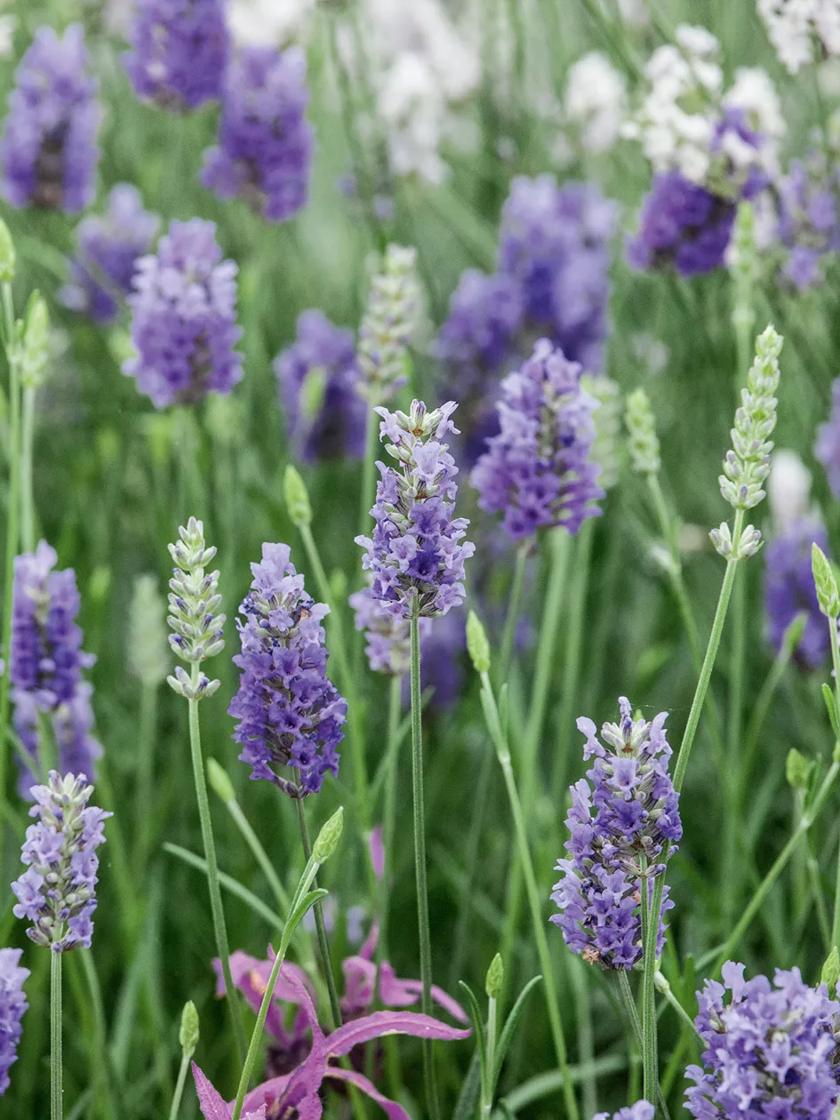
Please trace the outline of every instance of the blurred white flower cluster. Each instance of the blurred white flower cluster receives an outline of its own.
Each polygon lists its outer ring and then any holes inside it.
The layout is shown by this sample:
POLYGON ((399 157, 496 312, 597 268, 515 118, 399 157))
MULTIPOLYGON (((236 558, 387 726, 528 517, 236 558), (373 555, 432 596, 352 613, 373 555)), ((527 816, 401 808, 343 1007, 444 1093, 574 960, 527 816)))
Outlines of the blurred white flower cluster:
POLYGON ((584 55, 570 67, 566 82, 563 109, 566 120, 575 130, 582 149, 594 153, 601 153, 610 149, 618 138, 627 113, 627 91, 625 78, 602 52, 594 51, 584 55))
POLYGON ((823 51, 829 55, 840 55, 840 0, 758 0, 758 11, 765 24, 769 38, 781 61, 791 74, 797 73, 802 66, 819 59, 819 52, 823 51))
POLYGON ((227 11, 227 22, 234 41, 241 45, 261 45, 284 46, 292 42, 300 42, 305 36, 310 21, 315 12, 316 0, 228 0, 227 11))
POLYGON ((769 504, 773 523, 777 532, 785 532, 810 513, 811 502, 810 497, 812 475, 796 451, 780 448, 773 452, 771 459, 771 469, 767 486, 769 504))

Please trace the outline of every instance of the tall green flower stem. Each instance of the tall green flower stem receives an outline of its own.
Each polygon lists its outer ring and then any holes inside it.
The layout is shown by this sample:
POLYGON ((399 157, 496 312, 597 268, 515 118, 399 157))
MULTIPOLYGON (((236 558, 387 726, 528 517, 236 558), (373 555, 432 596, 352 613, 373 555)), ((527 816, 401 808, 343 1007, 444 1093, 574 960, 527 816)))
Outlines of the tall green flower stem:
POLYGON ((154 840, 153 816, 147 808, 154 803, 153 792, 155 769, 155 758, 158 698, 158 684, 142 683, 140 694, 137 749, 138 759, 137 813, 138 839, 135 850, 134 872, 139 875, 147 866, 154 840))
POLYGON ((21 488, 20 506, 21 510, 21 547, 24 552, 31 551, 35 545, 35 528, 33 474, 35 404, 36 391, 34 387, 28 386, 23 389, 22 403, 20 484, 21 488))
POLYGON ((380 883, 380 938, 379 942, 380 960, 387 956, 388 950, 389 915, 389 902, 394 876, 395 859, 394 854, 394 842, 396 827, 397 781, 399 773, 398 761, 400 742, 399 728, 401 711, 402 679, 397 675, 390 677, 386 750, 386 770, 384 778, 383 834, 383 846, 385 859, 383 873, 380 883))
POLYGON ((111 1070, 111 1062, 107 1044, 107 1034, 102 992, 92 955, 89 949, 83 949, 80 954, 88 992, 89 1002, 93 1019, 93 1036, 91 1048, 93 1082, 96 1087, 102 1114, 105 1120, 111 1120, 119 1114, 112 1091, 111 1070))
MULTIPOLYGON (((422 987, 422 1012, 431 1015, 432 958, 428 898, 426 852, 421 692, 421 664, 418 603, 415 597, 410 620, 410 673, 413 821, 420 964, 422 987)), ((429 1115, 435 1120, 440 1116, 431 1040, 424 1039, 422 1046, 425 1090, 429 1115)))
POLYGON ((579 1120, 580 1114, 570 1074, 565 1033, 559 1004, 553 963, 546 935, 546 926, 530 849, 522 803, 516 781, 507 737, 503 729, 495 696, 489 675, 489 654, 487 668, 478 665, 481 681, 481 699, 486 723, 502 771, 514 825, 518 863, 523 874, 532 924, 532 930, 544 979, 544 989, 553 1043, 558 1066, 563 1076, 562 1086, 567 1120, 579 1120))
MULTIPOLYGON (((319 951, 321 972, 327 989, 332 1022, 330 1027, 334 1029, 341 1025, 342 1020, 339 999, 336 987, 323 912, 322 902, 319 898, 315 903, 313 909, 319 951)), ((298 822, 305 861, 307 866, 312 862, 312 848, 309 835, 303 796, 295 798, 298 822)), ((314 877, 311 884, 314 889, 318 889, 314 877)))
MULTIPOLYGON (((838 619, 836 615, 829 615, 828 622, 834 679, 835 710, 840 711, 840 642, 838 638, 838 619)), ((835 892, 830 942, 830 947, 836 947, 840 938, 840 851, 839 851, 836 877, 835 892)))
POLYGON ((62 967, 63 959, 61 953, 50 950, 51 957, 50 990, 50 1113, 51 1120, 62 1120, 63 1110, 63 1065, 62 1042, 62 967))
MULTIPOLYGON (((188 699, 189 730, 193 775, 199 814, 204 852, 207 868, 207 882, 217 951, 220 959, 228 1009, 232 1026, 237 1063, 241 1065, 245 1052, 245 1039, 237 993, 232 980, 228 937, 221 894, 215 843, 206 780, 200 733, 198 706, 199 701, 194 696, 188 699)), ((197 689, 200 675, 199 664, 193 661, 191 668, 191 683, 194 693, 197 689)))
MULTIPOLYGON (((800 613, 791 622, 786 629, 778 652, 752 706, 751 715, 744 732, 741 760, 744 777, 750 774, 760 735, 770 710, 774 698, 801 638, 807 617, 804 613, 800 613)), ((743 809, 745 783, 741 782, 741 809, 743 809)))
POLYGON ((530 546, 526 543, 519 546, 516 552, 514 572, 509 594, 508 605, 502 639, 498 684, 506 683, 509 677, 516 634, 516 629, 519 622, 525 571, 530 546))

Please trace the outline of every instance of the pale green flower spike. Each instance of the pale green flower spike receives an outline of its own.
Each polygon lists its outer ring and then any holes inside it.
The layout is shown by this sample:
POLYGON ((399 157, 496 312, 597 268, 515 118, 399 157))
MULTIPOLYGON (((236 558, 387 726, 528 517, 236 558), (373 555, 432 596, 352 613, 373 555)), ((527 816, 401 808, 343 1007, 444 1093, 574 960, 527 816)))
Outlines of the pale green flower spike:
POLYGON ((656 432, 654 415, 647 393, 642 388, 637 388, 626 398, 625 421, 628 432, 628 447, 632 469, 639 474, 658 474, 661 466, 660 445, 656 432))
POLYGON ((144 686, 155 687, 165 680, 170 668, 170 656, 165 623, 165 604, 159 589, 157 578, 149 574, 142 574, 135 579, 129 610, 128 624, 129 628, 128 657, 129 670, 144 686))
POLYGON ((418 328, 422 314, 422 294, 416 274, 416 250, 391 243, 386 249, 381 267, 372 280, 366 309, 359 330, 358 359, 366 394, 373 401, 384 401, 404 381, 409 347, 418 328))
POLYGON ((616 485, 619 479, 622 459, 621 436, 622 397, 618 384, 608 377, 586 374, 580 379, 585 391, 599 403, 593 415, 595 430, 595 437, 592 448, 592 457, 600 468, 598 482, 607 491, 616 485))

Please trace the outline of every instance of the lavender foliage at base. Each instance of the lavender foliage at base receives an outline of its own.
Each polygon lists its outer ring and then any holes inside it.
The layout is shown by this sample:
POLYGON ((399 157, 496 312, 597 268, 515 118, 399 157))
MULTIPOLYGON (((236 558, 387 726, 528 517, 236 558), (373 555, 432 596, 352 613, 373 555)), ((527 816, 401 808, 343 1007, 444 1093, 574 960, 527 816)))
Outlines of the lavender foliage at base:
POLYGON ((803 518, 793 523, 768 543, 765 556, 765 603, 768 638, 776 653, 781 649, 786 629, 799 613, 806 615, 805 629, 793 655, 804 668, 815 668, 824 662, 830 651, 829 633, 825 618, 820 612, 812 571, 811 552, 812 544, 816 543, 824 553, 828 553, 827 533, 822 523, 813 518, 803 518))
POLYGON ((13 948, 2 948, 0 952, 0 1096, 6 1092, 10 1084, 9 1072, 17 1057, 17 1051, 22 1032, 22 1018, 28 1008, 28 1002, 22 986, 30 974, 30 970, 20 966, 22 950, 13 948))
POLYGON ((312 131, 305 114, 308 98, 305 55, 295 47, 281 52, 270 47, 250 46, 241 49, 230 66, 225 79, 218 145, 206 152, 202 183, 222 198, 242 197, 268 220, 287 221, 304 207, 307 202, 313 145, 312 131))
POLYGON ((338 747, 342 739, 347 705, 326 674, 328 656, 322 620, 328 612, 328 606, 314 602, 304 589, 304 582, 291 563, 289 547, 282 544, 263 544, 261 562, 250 565, 253 576, 250 592, 241 604, 237 623, 242 652, 233 659, 241 672, 239 689, 228 710, 238 721, 233 737, 243 747, 240 759, 252 767, 252 778, 271 781, 295 798, 319 791, 327 773, 338 774, 338 747), (286 766, 294 773, 290 780, 277 771, 286 766))
POLYGON ((98 155, 96 137, 101 115, 97 97, 98 84, 87 72, 88 59, 82 26, 73 23, 60 39, 51 27, 40 27, 17 69, 14 87, 9 98, 5 129, 0 146, 0 161, 3 167, 3 192, 7 201, 16 207, 29 206, 77 212, 87 206, 92 199, 98 155))
POLYGON ((815 989, 804 984, 798 969, 776 971, 773 983, 761 975, 746 981, 744 966, 730 961, 722 968, 723 984, 709 979, 698 996, 699 1012, 694 1023, 705 1046, 701 1066, 689 1066, 685 1076, 695 1084, 686 1091, 686 1109, 697 1120, 748 1117, 784 1118, 788 1120, 830 1120, 839 1093, 835 1030, 840 1003, 830 998, 824 985, 815 989))
POLYGON ((125 67, 138 95, 163 107, 179 110, 190 109, 219 96, 229 52, 229 41, 223 0, 143 0, 138 3, 131 33, 131 52, 125 56, 125 67))
POLYGON ((222 258, 214 223, 195 219, 185 222, 173 221, 166 235, 161 240, 156 254, 140 258, 134 278, 134 290, 128 301, 132 311, 132 339, 137 355, 124 364, 123 371, 137 380, 138 388, 149 396, 156 407, 197 402, 210 392, 229 393, 242 377, 242 359, 234 347, 241 333, 236 321, 236 263, 222 258))
POLYGON ((680 275, 689 276, 714 270, 722 265, 733 229, 736 210, 735 202, 724 199, 689 181, 677 172, 656 174, 650 192, 643 203, 638 232, 627 244, 627 260, 635 269, 644 270, 672 266, 680 275))
POLYGON ((308 462, 340 458, 359 458, 364 454, 366 406, 359 392, 360 379, 352 333, 336 326, 320 310, 310 309, 298 316, 295 341, 277 356, 274 366, 291 449, 297 459, 308 462))

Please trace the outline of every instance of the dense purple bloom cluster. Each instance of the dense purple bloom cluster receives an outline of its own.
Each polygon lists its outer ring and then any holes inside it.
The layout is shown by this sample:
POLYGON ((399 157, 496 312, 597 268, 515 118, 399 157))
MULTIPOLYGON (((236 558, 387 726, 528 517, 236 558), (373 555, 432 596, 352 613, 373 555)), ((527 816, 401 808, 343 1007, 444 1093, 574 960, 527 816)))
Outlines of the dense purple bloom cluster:
POLYGON ((819 426, 814 450, 815 456, 822 465, 826 473, 831 490, 835 497, 840 498, 840 377, 835 379, 832 385, 832 405, 829 418, 819 426))
POLYGON ((87 74, 87 54, 82 27, 73 23, 60 39, 51 27, 40 27, 16 71, 15 84, 9 99, 5 130, 0 146, 0 161, 3 165, 5 198, 14 206, 32 205, 43 208, 76 212, 88 205, 93 195, 98 152, 96 137, 101 115, 97 97, 97 82, 87 74))
POLYGON ((479 494, 479 506, 489 512, 503 513, 505 528, 515 540, 535 533, 541 528, 561 525, 574 535, 585 519, 598 514, 597 500, 604 495, 598 481, 599 468, 591 453, 596 431, 592 417, 597 402, 583 391, 580 382, 581 367, 543 338, 519 371, 509 374, 503 381, 498 409, 500 432, 487 441, 487 449, 472 471, 471 481, 479 494))
POLYGON ((630 1106, 621 1109, 611 1117, 606 1112, 598 1113, 592 1120, 654 1120, 654 1107, 646 1101, 640 1101, 630 1106))
POLYGON ((319 309, 309 309, 298 317, 295 341, 278 355, 274 365, 291 448, 296 458, 306 461, 349 457, 359 458, 364 454, 366 405, 359 391, 360 376, 352 333, 336 326, 319 309))
POLYGON ((355 541, 364 549, 363 568, 371 573, 371 594, 397 618, 428 617, 444 614, 464 600, 464 564, 474 551, 474 546, 464 540, 469 521, 454 515, 457 469, 444 438, 457 431, 450 418, 457 405, 452 401, 430 412, 421 401, 413 400, 409 412, 391 412, 380 406, 376 410, 382 419, 379 432, 388 454, 398 461, 398 468, 379 462, 380 480, 371 514, 374 519, 373 538, 358 536, 355 541))
POLYGON ((313 143, 312 130, 305 114, 308 98, 305 55, 295 47, 281 52, 271 47, 251 46, 242 49, 233 60, 226 75, 218 146, 207 151, 202 178, 203 184, 223 198, 242 197, 269 220, 284 221, 296 214, 307 202, 313 143))
POLYGON ((250 591, 240 606, 241 619, 237 622, 242 652, 233 659, 241 671, 240 687, 228 710, 238 721, 233 737, 243 747, 240 759, 252 767, 252 778, 269 780, 296 798, 319 790, 327 773, 338 774, 338 749, 348 706, 326 675, 328 654, 321 622, 330 608, 314 601, 305 591, 303 578, 290 561, 290 549, 284 544, 263 544, 261 562, 250 565, 253 576, 250 591), (293 769, 294 779, 287 779, 276 771, 279 766, 293 769))
POLYGON ((794 656, 805 668, 815 668, 824 662, 830 651, 829 633, 825 617, 820 613, 812 571, 811 551, 813 542, 817 544, 823 552, 828 553, 827 533, 823 524, 813 517, 799 519, 779 533, 766 548, 765 603, 769 641, 777 653, 781 648, 786 629, 799 613, 806 615, 805 627, 794 656))
POLYGON ((134 291, 128 298, 132 311, 132 339, 137 355, 124 364, 124 373, 136 377, 138 388, 149 396, 158 409, 176 403, 194 403, 210 391, 227 394, 242 377, 242 360, 234 347, 241 333, 236 321, 236 263, 224 259, 215 237, 216 227, 212 222, 195 219, 185 222, 172 221, 168 233, 161 240, 156 254, 139 259, 134 279, 134 291))
POLYGON ((22 986, 30 974, 30 970, 20 966, 21 950, 13 948, 2 948, 0 952, 0 1096, 6 1092, 10 1083, 9 1070, 17 1058, 17 1050, 22 1031, 22 1018, 28 1008, 28 1002, 22 986))
POLYGON ((137 259, 150 251, 159 226, 159 217, 144 210, 139 190, 130 184, 120 183, 111 190, 105 215, 89 215, 82 220, 76 231, 77 251, 71 262, 69 282, 61 294, 66 305, 85 314, 98 323, 110 322, 117 316, 122 301, 130 292, 137 259))
POLYGON ((714 194, 675 171, 656 175, 650 192, 643 203, 638 232, 628 241, 627 252, 628 261, 635 268, 645 270, 672 265, 680 275, 688 276, 711 271, 722 265, 734 225, 736 206, 734 202, 714 194))
POLYGON ((808 289, 822 280, 824 260, 827 254, 840 251, 840 207, 837 202, 840 189, 840 171, 834 163, 828 171, 823 156, 815 153, 806 161, 794 160, 777 186, 779 208, 778 237, 787 254, 782 274, 798 290, 808 289))
POLYGON ((29 813, 37 822, 28 827, 20 858, 27 869, 11 886, 18 901, 13 908, 15 916, 32 922, 27 932, 32 941, 61 953, 78 946, 89 948, 92 939, 98 864, 96 850, 104 841, 104 821, 112 814, 87 804, 94 789, 78 776, 50 771, 47 784, 32 787, 35 803, 29 813))
POLYGON ((719 1120, 742 1117, 793 1120, 829 1120, 839 1093, 835 1030, 840 1004, 829 997, 825 987, 812 988, 803 983, 798 969, 776 972, 773 984, 761 975, 745 981, 743 965, 729 962, 722 968, 723 983, 708 980, 698 996, 699 1011, 695 1023, 705 1046, 701 1067, 690 1065, 685 1074, 695 1084, 686 1091, 686 1107, 695 1120, 719 1120))
MULTIPOLYGON (((565 846, 571 858, 559 860, 556 866, 563 875, 551 894, 560 911, 550 919, 560 927, 567 945, 586 960, 608 969, 631 969, 642 955, 640 900, 643 889, 651 893, 655 878, 665 873, 664 857, 682 837, 678 798, 667 769, 671 752, 664 730, 666 713, 659 713, 653 721, 633 720, 629 700, 619 699, 620 723, 604 723, 599 741, 594 723, 588 718, 578 719, 578 728, 586 738, 583 758, 595 760, 586 777, 571 787, 572 802, 567 819, 570 836, 565 846)), ((664 938, 663 913, 671 907, 666 886, 659 927, 660 948, 664 938)))
POLYGON ((144 0, 137 5, 131 35, 131 52, 125 56, 125 66, 138 95, 165 107, 179 110, 190 109, 219 96, 229 50, 229 42, 223 0, 144 0))

